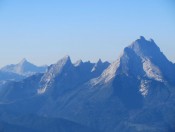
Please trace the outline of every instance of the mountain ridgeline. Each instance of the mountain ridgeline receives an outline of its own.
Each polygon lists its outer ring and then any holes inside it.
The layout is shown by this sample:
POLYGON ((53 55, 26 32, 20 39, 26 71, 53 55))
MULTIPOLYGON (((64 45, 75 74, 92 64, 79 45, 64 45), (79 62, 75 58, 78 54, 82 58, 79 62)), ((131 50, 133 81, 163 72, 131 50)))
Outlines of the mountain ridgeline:
POLYGON ((13 64, 5 66, 0 69, 0 81, 4 81, 8 80, 19 81, 25 78, 33 75, 37 73, 42 73, 46 72, 47 66, 37 66, 29 62, 25 59, 23 59, 17 64, 13 64))
POLYGON ((10 65, 2 68, 0 73, 0 78, 6 77, 1 72, 8 72, 8 74, 14 74, 13 79, 17 75, 25 76, 24 78, 16 77, 18 81, 15 81, 4 79, 6 81, 0 81, 0 131, 9 132, 13 131, 34 132, 46 132, 50 131, 55 132, 116 132, 175 132, 175 125, 175 65, 167 59, 153 40, 147 40, 142 36, 124 49, 121 55, 113 63, 103 62, 99 59, 98 63, 84 62, 80 60, 75 63, 72 63, 70 57, 66 56, 54 64, 48 66, 46 71, 45 67, 37 67, 25 60, 16 65, 10 65), (18 68, 22 65, 23 63, 23 68, 18 68))

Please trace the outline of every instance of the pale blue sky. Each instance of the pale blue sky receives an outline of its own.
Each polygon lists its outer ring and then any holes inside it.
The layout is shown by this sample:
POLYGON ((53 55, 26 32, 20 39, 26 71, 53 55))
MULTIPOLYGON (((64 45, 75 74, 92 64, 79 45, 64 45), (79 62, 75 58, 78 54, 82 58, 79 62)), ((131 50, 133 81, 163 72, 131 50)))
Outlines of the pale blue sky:
POLYGON ((0 67, 12 63, 16 63, 23 58, 26 58, 30 61, 38 65, 49 64, 54 63, 62 57, 66 55, 70 55, 73 61, 80 59, 96 61, 99 57, 103 60, 107 60, 112 61, 116 59, 125 46, 129 45, 129 44, 140 36, 145 36, 146 39, 153 38, 158 45, 167 57, 175 63, 175 4, 174 0, 85 0, 60 0, 0 0, 0 61, 0 67))

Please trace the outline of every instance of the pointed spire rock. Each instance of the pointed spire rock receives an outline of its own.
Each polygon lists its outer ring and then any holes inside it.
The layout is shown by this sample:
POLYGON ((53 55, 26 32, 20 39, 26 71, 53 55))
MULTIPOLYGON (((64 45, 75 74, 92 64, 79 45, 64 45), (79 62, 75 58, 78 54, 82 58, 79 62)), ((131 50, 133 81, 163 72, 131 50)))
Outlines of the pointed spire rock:
POLYGON ((142 36, 141 35, 139 39, 142 40, 147 40, 142 36))
POLYGON ((70 56, 67 55, 65 56, 56 63, 65 62, 66 63, 67 62, 71 62, 70 56))
POLYGON ((55 64, 53 64, 50 66, 49 67, 47 71, 44 75, 42 79, 41 78, 41 82, 46 82, 51 79, 52 79, 58 75, 64 70, 62 69, 65 69, 71 66, 72 66, 72 64, 71 60, 69 56, 66 56, 61 59, 55 64))
POLYGON ((26 58, 24 58, 18 63, 21 64, 28 62, 26 58))
POLYGON ((77 61, 74 63, 74 65, 75 67, 80 66, 83 62, 81 59, 77 61))
POLYGON ((70 57, 67 55, 61 59, 55 64, 53 64, 50 66, 49 67, 47 71, 43 76, 40 81, 40 88, 38 90, 38 94, 43 94, 54 81, 54 79, 62 73, 65 71, 63 70, 70 70, 68 69, 72 67, 72 63, 70 57))
POLYGON ((149 41, 152 43, 155 43, 153 39, 151 37, 149 41))
POLYGON ((69 59, 70 61, 70 56, 68 55, 65 56, 61 59, 69 59))
POLYGON ((103 63, 101 59, 100 58, 97 62, 97 64, 102 64, 103 63))

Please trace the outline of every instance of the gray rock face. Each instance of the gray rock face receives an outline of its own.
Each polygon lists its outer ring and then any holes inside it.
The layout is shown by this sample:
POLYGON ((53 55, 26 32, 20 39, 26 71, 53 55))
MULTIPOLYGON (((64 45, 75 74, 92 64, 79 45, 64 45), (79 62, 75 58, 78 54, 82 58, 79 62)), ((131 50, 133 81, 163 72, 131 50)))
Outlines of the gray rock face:
MULTIPOLYGON (((0 119, 5 123, 15 125, 21 125, 19 124, 15 124, 16 121, 22 120, 24 115, 36 115, 29 117, 23 121, 22 126, 24 128, 28 127, 33 130, 43 130, 41 125, 34 125, 31 123, 25 124, 29 120, 36 120, 36 124, 44 122, 44 123, 48 124, 55 119, 64 119, 69 122, 73 123, 72 129, 63 129, 67 132, 80 131, 88 130, 89 132, 94 130, 104 132, 147 132, 145 131, 154 132, 175 131, 175 79, 175 66, 163 54, 153 40, 147 40, 142 36, 127 47, 126 47, 120 57, 114 63, 103 62, 100 60, 96 63, 78 61, 73 65, 69 56, 65 57, 49 67, 46 73, 34 75, 19 82, 6 83, 0 87, 0 119), (10 117, 16 118, 15 123, 10 117), (78 124, 78 128, 74 127, 78 124), (36 119, 38 115, 40 118, 36 119)), ((54 123, 49 125, 56 130, 55 125, 59 125, 54 123)))

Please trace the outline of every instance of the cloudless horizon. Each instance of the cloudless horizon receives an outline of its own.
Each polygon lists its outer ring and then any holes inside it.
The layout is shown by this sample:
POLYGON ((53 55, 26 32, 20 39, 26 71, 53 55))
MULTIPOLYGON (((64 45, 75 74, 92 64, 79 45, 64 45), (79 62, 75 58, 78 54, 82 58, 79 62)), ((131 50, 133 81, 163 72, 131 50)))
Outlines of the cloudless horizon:
POLYGON ((130 44, 141 36, 143 36, 147 39, 152 38, 169 60, 175 63, 175 56, 174 52, 175 46, 175 2, 172 0, 161 0, 157 1, 149 0, 132 0, 134 1, 126 0, 117 0, 119 1, 111 0, 107 1, 103 0, 91 0, 87 1, 73 0, 75 1, 67 0, 63 1, 57 0, 13 0, 0 0, 0 47, 1 58, 0 68, 8 64, 15 64, 24 58, 37 65, 41 65, 54 63, 66 55, 70 56, 73 62, 79 59, 85 61, 89 60, 93 62, 97 61, 100 57, 104 61, 113 61, 117 59, 118 55, 122 52, 123 48, 130 44))

